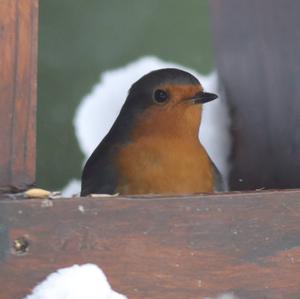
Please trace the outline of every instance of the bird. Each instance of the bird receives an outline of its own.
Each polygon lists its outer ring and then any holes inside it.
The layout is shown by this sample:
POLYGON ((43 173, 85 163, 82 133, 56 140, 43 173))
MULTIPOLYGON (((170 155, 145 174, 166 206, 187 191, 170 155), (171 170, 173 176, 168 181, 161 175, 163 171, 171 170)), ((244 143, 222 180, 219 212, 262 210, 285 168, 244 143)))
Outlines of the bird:
POLYGON ((175 68, 165 68, 152 71, 139 79, 130 88, 126 100, 110 130, 91 155, 84 166, 81 179, 81 196, 86 196, 92 194, 113 194, 128 195, 151 194, 182 194, 209 193, 223 190, 223 181, 220 173, 210 158, 200 141, 198 136, 203 108, 202 105, 219 97, 213 93, 206 92, 197 78, 188 72, 175 68))

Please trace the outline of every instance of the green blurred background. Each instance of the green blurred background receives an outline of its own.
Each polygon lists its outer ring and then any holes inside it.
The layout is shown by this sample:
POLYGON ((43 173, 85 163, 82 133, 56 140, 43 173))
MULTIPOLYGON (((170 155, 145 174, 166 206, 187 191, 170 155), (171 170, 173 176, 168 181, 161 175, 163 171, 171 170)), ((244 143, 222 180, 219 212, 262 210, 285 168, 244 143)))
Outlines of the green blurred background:
POLYGON ((213 69, 213 59, 209 9, 207 0, 132 0, 128 1, 120 0, 40 0, 39 34, 38 117, 37 142, 37 182, 38 186, 54 190, 61 189, 72 178, 80 178, 83 156, 78 146, 73 127, 73 119, 76 108, 82 99, 99 80, 100 73, 106 70, 116 68, 145 55, 155 55, 162 59, 185 65, 205 74, 213 69))

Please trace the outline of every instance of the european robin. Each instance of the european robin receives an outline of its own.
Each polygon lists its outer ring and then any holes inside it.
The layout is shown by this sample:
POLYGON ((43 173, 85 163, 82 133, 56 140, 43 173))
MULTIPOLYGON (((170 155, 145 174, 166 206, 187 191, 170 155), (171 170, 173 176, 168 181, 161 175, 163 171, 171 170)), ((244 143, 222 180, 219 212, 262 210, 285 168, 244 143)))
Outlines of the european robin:
POLYGON ((199 81, 190 73, 174 68, 167 68, 154 71, 144 76, 131 86, 126 100, 115 122, 109 132, 100 143, 87 161, 83 171, 82 177, 81 196, 97 193, 112 194, 118 193, 123 194, 177 194, 204 193, 222 190, 222 180, 219 172, 211 160, 199 140, 198 134, 201 121, 202 105, 217 98, 216 94, 205 92, 199 81))

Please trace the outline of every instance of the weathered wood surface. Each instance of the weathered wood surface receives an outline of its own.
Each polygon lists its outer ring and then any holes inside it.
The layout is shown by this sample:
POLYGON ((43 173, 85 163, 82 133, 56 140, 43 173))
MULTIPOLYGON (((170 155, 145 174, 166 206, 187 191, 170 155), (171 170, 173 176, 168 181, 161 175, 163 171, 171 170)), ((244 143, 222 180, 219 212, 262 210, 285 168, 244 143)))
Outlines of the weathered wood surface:
POLYGON ((56 269, 76 263, 95 263, 104 269, 114 289, 128 295, 130 299, 155 298, 175 299, 202 298, 226 292, 233 292, 245 299, 299 299, 300 288, 300 191, 295 191, 225 194, 176 198, 141 198, 80 199, 45 201, 34 200, 0 201, 0 278, 1 284, 0 299, 21 299, 35 285, 56 269), (12 247, 13 241, 23 236, 29 241, 29 250, 23 255, 16 255, 12 247))
POLYGON ((38 0, 0 0, 0 190, 17 188, 22 189, 34 182, 35 176, 35 134, 36 128, 35 124, 36 110, 36 84, 37 62, 37 37, 38 15, 38 0))
POLYGON ((300 99, 300 20, 299 16, 300 8, 300 1, 296 0, 225 0, 210 0, 212 10, 217 66, 232 113, 232 129, 234 140, 232 157, 233 161, 230 183, 232 190, 252 190, 263 187, 268 188, 300 188, 300 182, 300 99))

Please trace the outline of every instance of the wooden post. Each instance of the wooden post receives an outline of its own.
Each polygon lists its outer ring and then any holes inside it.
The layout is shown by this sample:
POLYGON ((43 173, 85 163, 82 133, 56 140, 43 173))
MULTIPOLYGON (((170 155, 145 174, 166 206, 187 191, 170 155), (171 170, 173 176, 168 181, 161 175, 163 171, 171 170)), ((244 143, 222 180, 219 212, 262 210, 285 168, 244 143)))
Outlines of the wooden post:
POLYGON ((38 21, 38 0, 0 0, 0 191, 5 191, 15 189, 23 189, 34 182, 35 178, 35 166, 36 102, 37 47, 38 21))
POLYGON ((300 188, 300 86, 299 82, 300 74, 300 1, 294 0, 250 0, 211 0, 214 30, 214 36, 217 60, 217 66, 232 113, 232 130, 234 139, 233 154, 233 164, 230 182, 232 190, 243 190, 261 188, 300 188))

